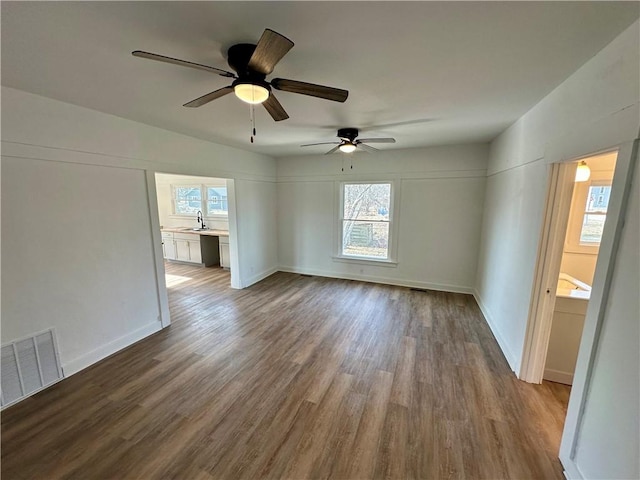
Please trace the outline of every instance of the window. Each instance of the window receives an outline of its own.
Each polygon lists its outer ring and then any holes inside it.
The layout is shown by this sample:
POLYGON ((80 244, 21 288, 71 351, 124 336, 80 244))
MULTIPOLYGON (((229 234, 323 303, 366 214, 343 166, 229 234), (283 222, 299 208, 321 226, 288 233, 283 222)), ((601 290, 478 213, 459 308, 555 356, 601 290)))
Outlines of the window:
POLYGON ((206 215, 228 215, 227 187, 211 186, 206 186, 207 204, 207 210, 206 215))
POLYGON ((340 256, 378 260, 386 260, 390 258, 389 252, 391 225, 391 203, 392 187, 391 183, 343 183, 341 194, 341 241, 340 256))
POLYGON ((602 237, 611 190, 612 178, 600 178, 596 175, 591 181, 576 184, 574 188, 574 195, 570 214, 569 223, 565 245, 565 250, 576 253, 597 253, 602 237))
POLYGON ((202 211, 205 217, 228 216, 228 205, 227 190, 226 186, 202 185, 172 185, 173 205, 173 211, 174 215, 178 215, 195 217, 198 211, 202 211))
POLYGON ((611 185, 589 185, 583 216, 582 225, 580 233, 580 245, 599 245, 602 237, 611 189, 611 185))
POLYGON ((178 215, 196 215, 197 211, 202 210, 202 192, 199 186, 176 186, 173 188, 174 198, 174 213, 178 215))

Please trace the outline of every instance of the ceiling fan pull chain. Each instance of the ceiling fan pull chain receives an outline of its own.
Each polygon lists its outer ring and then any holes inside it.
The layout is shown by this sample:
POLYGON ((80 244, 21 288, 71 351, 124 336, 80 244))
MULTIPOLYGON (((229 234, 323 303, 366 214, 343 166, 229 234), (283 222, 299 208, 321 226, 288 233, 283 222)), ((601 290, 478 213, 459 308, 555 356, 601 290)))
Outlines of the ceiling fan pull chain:
POLYGON ((254 136, 256 135, 255 122, 255 111, 254 106, 252 103, 250 106, 250 115, 251 129, 251 133, 250 140, 253 145, 254 142, 254 136))

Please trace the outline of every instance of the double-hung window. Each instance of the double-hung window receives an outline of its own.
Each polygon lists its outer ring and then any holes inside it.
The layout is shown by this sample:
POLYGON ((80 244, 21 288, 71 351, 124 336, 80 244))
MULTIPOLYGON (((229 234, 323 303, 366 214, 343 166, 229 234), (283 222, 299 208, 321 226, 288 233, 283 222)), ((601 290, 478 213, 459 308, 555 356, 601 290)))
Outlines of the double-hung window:
POLYGON ((574 198, 571 210, 565 248, 569 251, 580 253, 597 253, 603 233, 611 190, 612 179, 597 178, 590 181, 576 184, 574 191, 574 198))
POLYGON ((388 182, 362 183, 341 183, 341 233, 340 256, 371 260, 391 260, 390 250, 392 226, 392 184, 388 182))
POLYGON ((203 197, 200 185, 183 185, 179 186, 173 186, 174 213, 177 215, 185 215, 192 216, 196 215, 198 211, 202 211, 202 199, 203 197))
POLYGON ((226 186, 206 186, 206 201, 207 207, 206 216, 221 215, 228 215, 228 205, 227 190, 226 186))

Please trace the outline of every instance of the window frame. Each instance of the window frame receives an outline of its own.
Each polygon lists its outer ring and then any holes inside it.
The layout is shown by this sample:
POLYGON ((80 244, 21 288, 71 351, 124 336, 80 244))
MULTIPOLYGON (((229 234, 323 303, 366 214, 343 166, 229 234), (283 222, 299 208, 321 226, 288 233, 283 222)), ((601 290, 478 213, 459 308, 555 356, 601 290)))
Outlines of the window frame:
POLYGON ((228 189, 226 183, 224 185, 208 184, 203 184, 204 197, 204 205, 205 211, 202 211, 206 218, 214 219, 219 218, 228 218, 228 207, 229 203, 228 199, 228 189), (208 189, 211 188, 224 188, 227 192, 227 197, 226 195, 227 203, 227 214, 219 213, 215 213, 213 214, 209 212, 208 203, 209 205, 209 198, 208 189))
POLYGON ((613 172, 604 172, 592 171, 590 179, 585 182, 579 182, 575 183, 567 231, 565 239, 565 251, 572 253, 590 254, 597 255, 600 247, 600 243, 596 243, 588 244, 580 242, 584 217, 587 213, 593 215, 607 215, 608 213, 593 213, 586 212, 587 199, 590 187, 605 186, 612 186, 613 178, 613 172))
POLYGON ((389 179, 383 179, 381 180, 348 180, 336 182, 337 200, 336 204, 337 208, 335 217, 337 222, 336 227, 336 232, 335 253, 332 260, 336 261, 351 263, 387 266, 397 266, 396 255, 397 223, 396 201, 397 191, 395 180, 389 179), (344 194, 346 185, 361 185, 363 184, 388 184, 390 187, 389 210, 389 221, 380 221, 388 224, 388 234, 387 257, 383 258, 344 254, 343 249, 344 207, 344 194))
POLYGON ((196 189, 200 190, 201 198, 201 207, 202 205, 202 187, 198 184, 185 183, 183 184, 170 184, 171 192, 171 204, 172 216, 177 217, 196 218, 197 213, 192 214, 179 212, 177 210, 177 194, 176 190, 179 188, 183 188, 196 189))
POLYGON ((209 213, 208 208, 208 188, 223 188, 227 189, 227 209, 228 207, 228 188, 225 182, 225 185, 207 183, 207 184, 186 183, 174 184, 170 184, 171 196, 171 217, 193 219, 197 218, 197 213, 190 214, 177 212, 177 206, 176 202, 177 198, 176 189, 181 188, 190 188, 199 189, 201 193, 201 206, 199 209, 203 214, 203 218, 212 220, 217 219, 228 219, 228 209, 226 214, 217 213, 213 214, 209 213))

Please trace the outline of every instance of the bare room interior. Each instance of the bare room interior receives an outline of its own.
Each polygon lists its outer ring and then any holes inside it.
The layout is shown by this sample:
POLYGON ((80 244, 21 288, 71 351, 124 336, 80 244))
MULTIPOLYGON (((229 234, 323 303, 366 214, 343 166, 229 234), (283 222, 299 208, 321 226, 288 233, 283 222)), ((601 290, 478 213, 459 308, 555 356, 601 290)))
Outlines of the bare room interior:
POLYGON ((1 2, 1 52, 1 474, 3 479, 77 478, 292 479, 314 478, 635 479, 640 478, 640 173, 637 165, 640 128, 640 3, 635 1, 521 2, 1 2))

